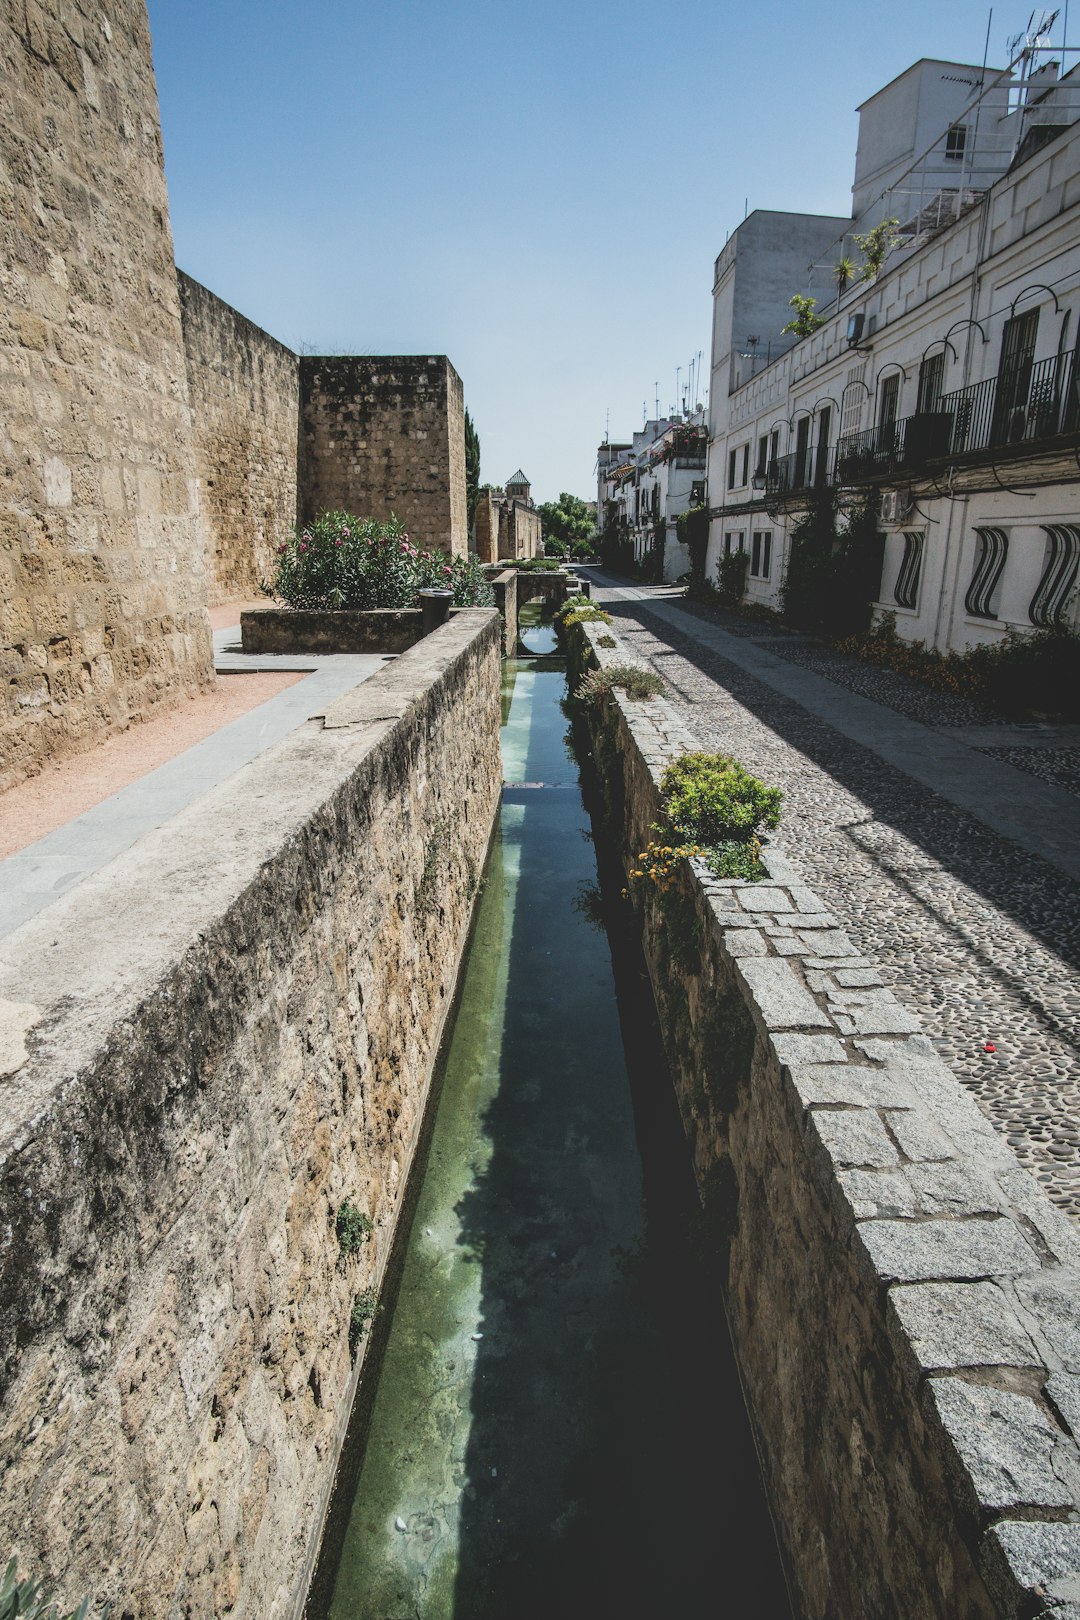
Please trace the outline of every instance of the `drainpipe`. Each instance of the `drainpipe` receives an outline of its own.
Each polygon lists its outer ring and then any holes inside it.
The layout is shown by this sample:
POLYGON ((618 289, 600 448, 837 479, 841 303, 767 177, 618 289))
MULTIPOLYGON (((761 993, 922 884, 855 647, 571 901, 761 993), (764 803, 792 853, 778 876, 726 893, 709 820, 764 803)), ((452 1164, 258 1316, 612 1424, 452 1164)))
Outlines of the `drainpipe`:
POLYGON ((966 494, 958 499, 950 499, 948 503, 949 515, 944 534, 945 550, 943 561, 942 587, 939 593, 938 610, 934 634, 934 646, 940 650, 948 650, 951 643, 951 636, 959 594, 960 573, 963 559, 963 542, 969 498, 966 494), (959 531, 955 541, 955 556, 952 565, 950 582, 947 578, 950 548, 954 542, 954 528, 959 531), (943 631, 945 635, 945 646, 941 648, 941 639, 943 631))

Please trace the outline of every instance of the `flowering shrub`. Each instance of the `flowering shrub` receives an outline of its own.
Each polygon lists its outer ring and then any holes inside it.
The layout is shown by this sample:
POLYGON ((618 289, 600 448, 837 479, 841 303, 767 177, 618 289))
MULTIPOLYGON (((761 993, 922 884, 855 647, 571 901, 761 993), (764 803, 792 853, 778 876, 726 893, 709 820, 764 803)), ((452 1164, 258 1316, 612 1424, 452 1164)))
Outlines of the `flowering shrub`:
POLYGON ((629 869, 628 876, 633 881, 646 880, 654 884, 661 893, 669 892, 676 879, 680 862, 692 856, 705 856, 708 851, 695 844, 662 845, 655 841, 650 841, 646 848, 637 855, 637 865, 629 869))
POLYGON ((452 557, 415 546, 399 520, 358 519, 345 512, 326 512, 297 530, 292 538, 279 547, 274 579, 263 587, 264 593, 278 598, 293 608, 359 610, 416 606, 421 589, 449 589, 455 606, 494 606, 494 594, 475 557, 452 557))

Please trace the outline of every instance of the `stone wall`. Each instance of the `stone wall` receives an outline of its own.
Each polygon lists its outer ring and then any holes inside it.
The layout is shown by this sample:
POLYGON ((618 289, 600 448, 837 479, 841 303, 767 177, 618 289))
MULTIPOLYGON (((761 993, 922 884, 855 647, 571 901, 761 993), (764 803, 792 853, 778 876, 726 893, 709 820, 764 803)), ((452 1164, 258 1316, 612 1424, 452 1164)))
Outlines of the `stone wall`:
MULTIPOLYGON (((769 882, 718 881, 696 860, 668 894, 633 885, 650 973, 702 1200, 718 1244, 720 1281, 798 1611, 810 1620, 855 1616, 876 1620, 980 1620, 1075 1614, 1080 1585, 1080 1341, 1076 1328, 1080 1243, 1068 1219, 1050 1204, 887 988, 875 963, 861 956, 798 873, 771 847, 766 856, 769 882)), ((696 743, 662 699, 634 703, 619 692, 593 730, 609 819, 629 859, 656 835, 663 768, 696 743)), ((593 626, 573 633, 591 663, 623 660, 625 648, 601 649, 593 626)))
POLYGON ((0 788, 37 769, 45 757, 74 750, 212 679, 205 570, 196 539, 196 508, 180 321, 146 11, 143 0, 31 0, 5 9, 0 22, 0 233, 4 268, 0 304, 0 446, 6 476, 0 500, 0 661, 6 697, 0 716, 0 788))
POLYGON ((474 522, 474 538, 476 555, 481 563, 490 564, 500 561, 499 544, 499 507, 496 494, 492 489, 481 489, 478 494, 477 507, 474 522))
POLYGON ((347 1336, 354 1297, 381 1280, 427 1096, 432 1063, 453 988, 499 794, 500 621, 494 610, 464 610, 428 638, 112 863, 106 884, 86 883, 4 941, 0 954, 0 1072, 6 1074, 0 1136, 0 1521, 23 1565, 56 1581, 69 1601, 92 1588, 136 1620, 221 1614, 276 1620, 299 1613, 355 1384, 347 1336), (374 1222, 373 1240, 354 1259, 340 1255, 334 1218, 347 1198, 374 1222), (28 1053, 20 1063, 18 1029, 29 1026, 28 1053))
POLYGON ((301 518, 306 521, 322 510, 342 509, 383 520, 397 514, 417 544, 464 556, 468 548, 465 486, 463 390, 460 378, 446 357, 302 357, 300 364, 301 410, 301 518))
POLYGON ((486 563, 532 557, 541 554, 542 521, 539 512, 519 501, 510 501, 499 491, 487 489, 479 492, 474 531, 476 554, 481 562, 486 563))
POLYGON ((541 546, 542 522, 539 512, 518 501, 513 501, 506 504, 500 529, 500 557, 509 559, 533 557, 540 554, 541 546))
POLYGON ((293 531, 297 515, 297 461, 299 388, 297 356, 187 275, 177 271, 189 397, 192 409, 192 439, 199 493, 199 529, 205 556, 211 605, 258 595, 260 581, 272 577, 276 547, 293 531))

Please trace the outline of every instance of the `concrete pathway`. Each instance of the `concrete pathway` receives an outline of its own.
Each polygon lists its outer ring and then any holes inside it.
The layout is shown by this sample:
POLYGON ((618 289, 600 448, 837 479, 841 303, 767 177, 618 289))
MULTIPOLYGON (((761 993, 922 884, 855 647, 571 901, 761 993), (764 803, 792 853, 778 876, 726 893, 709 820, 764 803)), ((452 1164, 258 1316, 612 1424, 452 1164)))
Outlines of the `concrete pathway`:
POLYGON ((0 862, 0 937, 5 936, 128 848, 311 718, 322 714, 331 702, 381 669, 390 659, 383 655, 338 655, 321 657, 249 656, 241 653, 238 625, 214 632, 215 667, 224 674, 232 671, 295 670, 310 672, 305 678, 28 847, 0 862))
POLYGON ((704 748, 730 752, 785 794, 785 817, 776 841, 838 915, 861 948, 878 959, 897 997, 918 1015, 941 1053, 1058 1205, 1080 1215, 1080 796, 1033 772, 1078 750, 1080 727, 1000 726, 973 705, 932 693, 765 624, 706 613, 665 590, 628 586, 594 575, 594 596, 608 605, 627 649, 665 675, 673 704, 704 748), (1029 762, 1024 770, 986 749, 1029 762))

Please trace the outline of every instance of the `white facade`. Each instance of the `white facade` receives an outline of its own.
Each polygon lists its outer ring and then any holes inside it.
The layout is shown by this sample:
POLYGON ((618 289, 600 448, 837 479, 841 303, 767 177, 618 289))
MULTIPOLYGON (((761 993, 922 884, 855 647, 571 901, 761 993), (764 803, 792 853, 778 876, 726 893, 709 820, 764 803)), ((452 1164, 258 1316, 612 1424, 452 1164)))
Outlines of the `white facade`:
POLYGON ((690 569, 689 550, 679 540, 676 519, 694 505, 703 505, 705 493, 706 443, 704 413, 700 411, 686 417, 674 416, 647 421, 628 445, 600 446, 598 497, 598 524, 613 519, 622 535, 633 544, 635 562, 641 564, 656 549, 658 533, 663 534, 663 582, 670 583, 690 569))
MULTIPOLYGON (((886 540, 877 613, 895 613, 898 633, 945 650, 999 638, 1006 630, 1076 621, 1075 585, 1080 552, 1079 396, 1075 353, 1080 317, 1080 127, 1072 74, 1058 84, 1054 67, 1034 80, 1030 112, 990 74, 981 117, 1017 151, 991 187, 968 196, 958 218, 941 226, 920 217, 874 281, 859 282, 823 307, 827 322, 766 366, 724 366, 741 335, 731 330, 744 230, 759 231, 752 214, 717 261, 708 485, 711 516, 707 569, 713 578, 722 552, 739 547, 751 553, 747 597, 778 606, 793 524, 804 511, 816 483, 834 487, 843 506, 867 496, 880 501, 886 540)), ((910 181, 896 172, 908 150, 918 151, 930 115, 955 122, 954 88, 942 75, 982 74, 957 64, 920 63, 866 104, 873 115, 860 138, 863 198, 910 181), (890 108, 891 147, 880 134, 880 110, 890 108), (909 129, 897 130, 905 96, 909 129)), ((773 306, 774 330, 788 317, 779 288, 773 306)))

